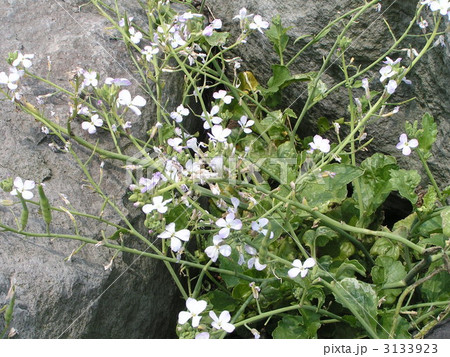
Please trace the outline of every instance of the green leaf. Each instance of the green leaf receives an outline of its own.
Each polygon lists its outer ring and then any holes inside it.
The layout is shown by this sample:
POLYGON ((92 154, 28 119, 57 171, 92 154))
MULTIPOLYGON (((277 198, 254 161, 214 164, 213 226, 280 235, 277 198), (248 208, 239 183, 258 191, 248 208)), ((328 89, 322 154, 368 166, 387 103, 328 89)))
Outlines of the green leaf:
POLYGON ((275 329, 272 334, 273 338, 278 339, 306 339, 317 338, 317 331, 321 325, 319 319, 321 316, 311 311, 302 310, 302 316, 298 316, 288 315, 284 316, 281 321, 278 322, 278 326, 275 329))
POLYGON ((347 278, 349 278, 354 277, 355 273, 357 273, 363 276, 365 276, 366 271, 364 267, 356 260, 352 260, 346 259, 342 262, 336 261, 332 264, 331 268, 331 272, 334 272, 335 276, 336 279, 347 278), (339 266, 336 268, 332 266, 337 265, 339 266))
POLYGON ((317 126, 319 134, 323 134, 325 133, 332 127, 326 117, 320 117, 317 122, 317 126))
POLYGON ((354 278, 346 278, 336 283, 332 283, 339 294, 333 293, 338 303, 347 308, 350 304, 364 320, 375 330, 377 325, 377 305, 378 303, 376 294, 372 287, 368 284, 360 281, 354 278))
MULTIPOLYGON (((361 196, 363 207, 358 207, 364 211, 364 215, 370 219, 370 218, 377 209, 385 200, 391 191, 392 189, 390 181, 391 177, 390 170, 397 168, 396 160, 393 157, 384 155, 380 153, 376 153, 362 162, 361 167, 364 171, 364 175, 360 177, 361 196)), ((355 190, 353 197, 358 203, 358 198, 355 190)))
POLYGON ((234 287, 232 293, 232 297, 237 300, 245 300, 252 292, 250 287, 248 283, 240 283, 234 287))
MULTIPOLYGON (((443 301, 450 300, 450 274, 446 271, 442 271, 428 280, 423 283, 421 287, 421 291, 425 296, 427 301, 443 301)), ((441 258, 431 264, 428 270, 427 275, 428 275, 438 268, 440 266, 444 264, 441 258)))
POLYGON ((391 177, 390 182, 393 191, 398 191, 401 196, 407 199, 414 205, 418 201, 418 196, 415 190, 420 183, 421 178, 416 170, 403 170, 405 169, 395 170, 393 168, 390 172, 391 177))
POLYGON ((437 125, 434 121, 433 116, 428 113, 425 113, 422 118, 422 128, 417 131, 416 137, 419 142, 419 149, 423 151, 426 159, 428 158, 433 144, 436 140, 438 132, 437 125))
POLYGON ((373 255, 384 256, 390 257, 395 260, 397 260, 400 254, 400 249, 399 245, 395 242, 392 241, 387 238, 382 237, 377 239, 371 249, 370 248, 370 253, 373 255))
MULTIPOLYGON (((389 333, 394 322, 393 320, 394 312, 381 312, 380 325, 378 331, 378 336, 382 339, 389 339, 389 333)), ((395 339, 411 339, 411 334, 408 332, 409 328, 409 324, 407 320, 401 316, 397 316, 398 322, 395 332, 395 339)))
POLYGON ((436 206, 436 202, 438 201, 438 196, 436 191, 434 187, 430 185, 428 185, 426 194, 423 196, 423 200, 422 204, 418 209, 419 211, 427 214, 434 210, 436 206))
POLYGON ((385 256, 381 256, 376 259, 375 264, 371 271, 372 280, 377 286, 377 291, 379 291, 379 297, 384 296, 384 304, 390 305, 394 303, 397 296, 401 294, 402 289, 382 289, 382 286, 389 283, 393 283, 398 282, 402 280, 406 277, 407 273, 405 268, 400 261, 397 261, 390 257, 385 256))
POLYGON ((289 40, 289 36, 285 33, 292 27, 286 28, 285 29, 282 25, 281 19, 279 14, 278 14, 272 18, 272 22, 270 27, 265 33, 273 45, 275 52, 281 56, 285 49, 289 40))
POLYGON ((442 224, 443 234, 448 237, 450 237, 450 207, 446 207, 445 209, 441 211, 440 215, 442 219, 442 224))
POLYGON ((231 296, 222 291, 218 290, 214 290, 209 292, 201 297, 209 302, 209 304, 213 306, 216 311, 222 311, 226 310, 231 312, 235 311, 236 307, 238 306, 238 302, 231 296))
POLYGON ((311 105, 320 101, 321 100, 325 98, 325 94, 327 91, 327 87, 326 85, 323 81, 319 79, 319 80, 308 83, 308 94, 312 99, 310 106, 311 105))
POLYGON ((326 298, 325 294, 321 288, 315 287, 309 287, 307 291, 307 296, 306 296, 309 301, 312 301, 313 299, 317 299, 317 303, 315 304, 314 304, 319 310, 323 305, 324 303, 326 298))
POLYGON ((212 46, 217 46, 224 45, 229 35, 229 33, 227 32, 217 32, 215 30, 211 36, 206 36, 204 37, 208 44, 212 46))
POLYGON ((336 164, 331 164, 323 167, 322 172, 324 175, 317 176, 312 178, 312 181, 308 182, 304 185, 299 185, 297 196, 300 202, 305 199, 310 207, 317 207, 322 212, 328 211, 331 205, 337 203, 339 204, 347 198, 347 184, 363 174, 362 170, 356 167, 350 165, 336 164), (334 175, 325 175, 327 172, 336 174, 334 175))

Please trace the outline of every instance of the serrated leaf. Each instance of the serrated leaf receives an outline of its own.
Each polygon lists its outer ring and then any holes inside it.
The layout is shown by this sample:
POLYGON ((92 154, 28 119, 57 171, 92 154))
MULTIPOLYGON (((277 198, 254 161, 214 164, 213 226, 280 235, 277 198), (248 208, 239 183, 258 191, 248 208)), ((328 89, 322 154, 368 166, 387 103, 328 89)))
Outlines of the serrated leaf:
POLYGON ((390 182, 393 191, 398 191, 401 196, 407 199, 414 205, 418 201, 418 196, 415 190, 420 183, 421 178, 416 170, 407 170, 401 169, 399 170, 391 170, 390 173, 391 177, 390 182))
POLYGON ((436 122, 435 124, 433 116, 428 113, 425 113, 422 118, 422 128, 418 130, 416 136, 419 143, 419 149, 423 151, 425 155, 429 153, 431 149, 433 144, 436 140, 438 132, 436 122))
POLYGON ((353 278, 346 278, 335 284, 335 288, 339 294, 333 293, 338 303, 347 308, 350 304, 367 323, 375 330, 377 325, 377 307, 378 301, 376 293, 370 285, 353 278))

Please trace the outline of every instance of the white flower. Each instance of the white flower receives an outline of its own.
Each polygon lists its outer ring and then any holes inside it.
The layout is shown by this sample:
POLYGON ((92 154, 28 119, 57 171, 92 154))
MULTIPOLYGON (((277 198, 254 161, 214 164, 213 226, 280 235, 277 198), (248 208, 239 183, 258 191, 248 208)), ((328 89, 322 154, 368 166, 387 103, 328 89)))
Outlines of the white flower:
POLYGON ((255 15, 253 19, 253 22, 249 25, 250 29, 255 29, 262 33, 263 33, 262 29, 267 29, 269 26, 269 22, 263 20, 261 16, 259 15, 255 15))
POLYGON ((307 258, 303 264, 301 262, 299 259, 294 260, 292 264, 295 268, 291 268, 288 272, 289 277, 294 278, 295 278, 299 273, 303 279, 307 274, 310 267, 311 269, 315 264, 315 260, 312 258, 307 258))
POLYGON ((412 139, 408 141, 408 136, 404 133, 402 134, 401 134, 399 138, 399 142, 396 146, 397 149, 402 150, 402 154, 406 156, 410 155, 412 150, 410 149, 412 148, 416 148, 419 144, 417 140, 416 139, 412 139))
POLYGON ((386 91, 390 94, 393 94, 395 91, 398 85, 396 81, 394 80, 390 80, 387 85, 386 87, 386 91))
POLYGON ((311 153, 315 150, 318 150, 324 153, 328 153, 330 150, 330 146, 329 141, 328 139, 324 139, 319 135, 315 135, 313 139, 313 142, 309 143, 309 146, 312 148, 307 152, 311 153))
POLYGON ((180 153, 181 151, 182 153, 183 146, 180 146, 182 139, 180 138, 169 138, 167 141, 168 145, 169 145, 176 151, 180 153))
POLYGON ((107 77, 105 80, 105 84, 108 85, 124 86, 128 86, 132 84, 131 83, 128 79, 124 78, 117 78, 107 77))
POLYGON ((228 245, 224 245, 220 244, 222 243, 224 239, 219 235, 214 235, 213 240, 213 246, 208 246, 205 250, 206 255, 215 263, 219 256, 219 253, 226 257, 230 256, 231 254, 231 247, 228 245))
POLYGON ((165 227, 165 231, 157 236, 157 237, 162 239, 166 239, 170 238, 171 240, 171 248, 173 252, 178 252, 180 249, 182 245, 182 241, 189 241, 190 235, 190 231, 187 229, 183 229, 179 231, 175 231, 175 223, 172 222, 165 227))
POLYGON ((19 194, 20 193, 23 198, 28 200, 33 198, 34 194, 30 191, 35 187, 35 182, 30 180, 25 180, 23 183, 23 181, 20 177, 16 177, 14 181, 14 189, 9 193, 14 196, 15 196, 19 194))
POLYGON ((188 116, 189 114, 189 109, 186 108, 182 105, 184 104, 180 104, 174 112, 170 113, 170 117, 176 121, 174 122, 181 123, 183 120, 183 116, 188 116))
POLYGON ((99 116, 97 113, 90 118, 92 120, 88 121, 84 121, 82 124, 82 127, 83 129, 88 131, 89 134, 93 134, 96 133, 97 127, 101 127, 103 124, 103 120, 99 118, 99 116))
POLYGON ((225 310, 217 318, 217 315, 212 311, 209 312, 209 315, 213 321, 211 324, 215 329, 222 329, 227 332, 230 333, 234 331, 235 327, 233 324, 229 323, 231 319, 230 313, 229 312, 225 310))
POLYGON ((189 311, 183 311, 179 313, 178 318, 178 323, 182 325, 186 323, 190 319, 192 318, 192 327, 196 328, 199 324, 201 319, 200 313, 204 311, 207 305, 207 301, 201 300, 197 301, 196 299, 192 298, 188 298, 186 302, 186 306, 189 311))
MULTIPOLYGON (((122 17, 120 21, 119 19, 119 23, 118 23, 120 27, 124 27, 125 25, 125 19, 123 18, 122 17)), ((127 21, 129 22, 127 23, 131 23, 134 18, 135 17, 128 17, 127 21)))
POLYGON ((226 238, 229 236, 231 229, 235 230, 239 230, 242 228, 242 224, 241 220, 237 219, 235 219, 235 214, 233 213, 228 213, 225 219, 221 218, 215 222, 216 225, 221 228, 219 232, 219 236, 222 238, 226 238))
POLYGON ((249 128, 254 125, 255 122, 252 120, 248 120, 248 117, 244 115, 239 119, 238 124, 242 127, 243 131, 247 134, 251 133, 253 131, 249 128))
POLYGON ((231 129, 227 128, 223 129, 221 125, 214 125, 211 129, 211 133, 207 133, 209 134, 211 140, 221 142, 225 142, 227 141, 227 137, 231 134, 231 129))
POLYGON ((138 44, 141 40, 143 36, 141 32, 137 31, 132 27, 130 27, 129 30, 130 35, 130 39, 133 43, 138 44))
POLYGON ((159 48, 155 46, 145 46, 143 50, 141 52, 146 58, 146 60, 150 62, 155 54, 159 53, 159 48))
POLYGON ((5 72, 1 72, 0 75, 0 84, 5 84, 10 90, 14 90, 17 89, 18 86, 16 82, 20 79, 20 74, 17 72, 11 72, 8 76, 5 72))
POLYGON ((247 253, 253 256, 249 259, 247 263, 248 268, 250 269, 254 266, 256 270, 260 271, 264 270, 267 266, 267 264, 261 264, 260 260, 259 262, 259 257, 257 257, 257 250, 254 248, 246 244, 244 248, 247 253))
POLYGON ((429 5, 431 11, 439 11, 441 15, 446 16, 444 15, 448 15, 449 10, 450 6, 449 0, 438 0, 436 1, 431 1, 431 3, 429 5))
POLYGON ((207 115, 211 123, 217 125, 221 123, 222 122, 222 118, 214 115, 217 114, 219 112, 220 108, 218 105, 214 105, 211 109, 210 113, 206 113, 205 115, 204 111, 201 116, 202 120, 204 120, 205 121, 203 125, 204 129, 209 130, 207 129, 211 129, 211 128, 210 124, 206 118, 207 115))
POLYGON ((34 58, 34 54, 28 54, 22 55, 21 52, 18 52, 17 58, 13 61, 12 66, 16 67, 21 64, 26 68, 28 68, 32 66, 31 58, 32 59, 34 58))
POLYGON ((152 198, 152 204, 147 204, 142 207, 143 212, 147 214, 152 211, 156 209, 159 213, 163 213, 167 212, 168 208, 167 206, 166 208, 166 204, 172 201, 171 199, 163 201, 163 196, 157 196, 152 198))
MULTIPOLYGON (((269 222, 270 221, 266 218, 261 218, 256 221, 253 221, 251 225, 252 229, 252 230, 265 236, 267 235, 268 231, 269 230, 262 228, 265 227, 269 222)), ((274 235, 272 231, 270 234, 270 239, 272 239, 274 235)))
POLYGON ((82 85, 83 87, 87 87, 91 84, 94 88, 95 87, 98 85, 97 74, 95 71, 84 71, 83 74, 84 79, 82 85))
POLYGON ((141 112, 138 107, 142 107, 146 104, 146 100, 142 97, 138 95, 133 99, 131 99, 131 95, 129 91, 125 89, 120 92, 119 92, 117 104, 118 106, 121 105, 127 106, 129 108, 137 115, 141 115, 141 112))
POLYGON ((202 332, 198 333, 195 337, 195 339, 208 339, 210 338, 210 334, 207 332, 202 332))
POLYGON ((213 97, 216 99, 222 99, 225 104, 230 104, 233 99, 233 96, 229 95, 226 94, 228 93, 224 90, 220 90, 217 92, 213 93, 213 97))
POLYGON ((419 23, 418 21, 418 26, 423 30, 424 30, 429 26, 428 21, 427 21, 423 19, 423 21, 422 19, 419 23))

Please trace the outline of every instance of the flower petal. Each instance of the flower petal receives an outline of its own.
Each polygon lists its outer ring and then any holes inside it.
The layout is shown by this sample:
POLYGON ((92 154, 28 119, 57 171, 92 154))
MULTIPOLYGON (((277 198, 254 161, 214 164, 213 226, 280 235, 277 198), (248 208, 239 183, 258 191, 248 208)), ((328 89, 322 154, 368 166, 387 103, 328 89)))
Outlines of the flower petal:
POLYGON ((192 316, 192 314, 186 311, 181 311, 178 316, 178 323, 182 325, 186 323, 192 316))

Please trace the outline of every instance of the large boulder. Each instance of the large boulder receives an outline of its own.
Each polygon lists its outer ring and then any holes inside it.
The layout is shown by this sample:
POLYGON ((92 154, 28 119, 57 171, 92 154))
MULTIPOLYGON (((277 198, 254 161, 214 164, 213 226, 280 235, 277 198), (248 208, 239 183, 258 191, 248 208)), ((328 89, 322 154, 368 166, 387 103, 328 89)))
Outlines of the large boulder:
MULTIPOLYGON (((184 304, 165 266, 161 262, 128 254, 119 254, 110 269, 105 269, 115 252, 88 244, 69 260, 65 260, 82 243, 63 239, 52 239, 20 236, 6 232, 0 232, 0 308, 8 302, 7 293, 12 283, 16 287, 16 298, 12 325, 20 338, 166 338, 175 336, 176 315, 184 304)), ((1 24, 0 58, 6 59, 9 52, 34 53, 33 71, 69 89, 68 80, 76 67, 95 70, 101 74, 102 80, 107 76, 115 77, 138 78, 121 42, 116 39, 108 23, 93 6, 81 6, 87 1, 33 1, 10 0, 0 2, 1 24), (46 72, 51 60, 51 72, 46 72)), ((0 180, 18 176, 38 182, 45 182, 45 188, 51 204, 98 216, 102 210, 102 200, 86 184, 83 173, 69 153, 56 153, 48 146, 52 141, 41 132, 41 126, 31 117, 15 110, 12 103, 4 102, 0 108, 0 124, 2 136, 0 143, 0 180), (70 202, 70 206, 60 197, 62 193, 70 202)), ((105 161, 102 187, 110 199, 144 231, 138 210, 125 207, 124 199, 127 176, 121 165, 105 161)), ((107 235, 111 233, 106 224, 87 218, 76 217, 80 235, 100 240, 102 231, 107 235)), ((68 113, 67 99, 58 94, 45 98, 43 108, 64 123, 68 113)), ((75 234, 74 224, 68 214, 55 212, 51 231, 60 234, 75 234)), ((53 92, 51 88, 37 81, 28 80, 23 91, 28 101, 36 104, 35 97, 53 92)), ((46 228, 36 207, 32 207, 27 230, 31 232, 43 232, 46 228)), ((133 130, 145 133, 150 124, 150 113, 148 108, 141 118, 133 117, 133 130)), ((1 221, 15 225, 9 207, 0 207, 1 221)), ((119 225, 120 219, 111 208, 102 212, 104 218, 119 225)), ((99 178, 101 161, 94 159, 89 166, 93 177, 99 178)), ((125 237, 129 245, 144 250, 149 248, 134 239, 125 237)), ((140 8, 138 3, 123 3, 130 14, 140 8)), ((88 159, 89 152, 74 145, 75 149, 82 159, 88 159)), ((0 193, 0 200, 13 199, 8 194, 0 193)), ((0 66, 0 71, 9 71, 5 60, 0 66)), ((109 137, 99 135, 104 144, 108 145, 109 137)), ((80 135, 89 140, 89 135, 80 131, 76 123, 80 135)), ((4 323, 0 316, 0 332, 4 323)), ((138 94, 135 84, 131 91, 138 94)))
MULTIPOLYGON (((447 163, 450 155, 450 143, 446 140, 450 129, 449 117, 450 113, 448 77, 450 70, 450 47, 438 45, 431 50, 413 70, 408 77, 412 82, 411 87, 402 83, 390 102, 400 102, 415 96, 415 100, 402 106, 399 113, 393 116, 373 121, 367 128, 368 138, 374 138, 370 152, 379 151, 394 155, 404 168, 420 168, 421 164, 415 155, 406 158, 395 148, 400 134, 404 131, 404 121, 420 120, 425 112, 430 112, 438 123, 439 135, 433 150, 434 155, 430 162, 431 169, 441 187, 449 185, 450 169, 447 163)), ((206 4, 214 17, 222 19, 224 30, 237 34, 239 30, 239 21, 232 18, 245 6, 249 14, 260 14, 266 21, 279 14, 284 27, 291 27, 287 32, 291 39, 285 55, 285 63, 307 42, 300 40, 294 45, 293 40, 305 35, 316 34, 330 22, 346 12, 363 4, 360 0, 317 1, 311 0, 275 0, 259 1, 255 0, 227 2, 226 7, 221 0, 208 0, 206 4)), ((347 35, 353 42, 347 52, 349 60, 353 56, 355 65, 365 67, 383 54, 393 42, 392 37, 384 21, 388 20, 394 34, 398 37, 407 27, 414 15, 419 0, 406 1, 381 1, 381 12, 375 7, 363 16, 347 35)), ((242 58, 242 70, 252 71, 260 83, 265 85, 272 74, 270 66, 280 62, 267 38, 256 31, 243 47, 238 47, 234 54, 242 58)), ((316 134, 317 118, 324 117, 333 120, 349 116, 347 110, 348 100, 346 88, 330 95, 313 108, 302 123, 299 134, 303 137, 316 134)), ((292 74, 304 73, 318 70, 321 66, 323 57, 332 46, 338 32, 335 27, 328 35, 298 58, 290 67, 292 74)), ((283 94, 283 107, 289 106, 299 115, 307 98, 306 84, 291 85, 283 94)), ((325 72, 324 81, 331 86, 343 80, 339 59, 335 58, 325 72)), ((420 48, 424 41, 422 37, 409 37, 404 42, 401 48, 420 48)), ((378 71, 382 66, 377 66, 367 74, 369 78, 376 78, 371 84, 372 88, 381 89, 378 71)), ((422 30, 415 24, 414 33, 420 35, 422 30)), ((406 51, 392 55, 407 58, 406 51)))

